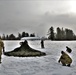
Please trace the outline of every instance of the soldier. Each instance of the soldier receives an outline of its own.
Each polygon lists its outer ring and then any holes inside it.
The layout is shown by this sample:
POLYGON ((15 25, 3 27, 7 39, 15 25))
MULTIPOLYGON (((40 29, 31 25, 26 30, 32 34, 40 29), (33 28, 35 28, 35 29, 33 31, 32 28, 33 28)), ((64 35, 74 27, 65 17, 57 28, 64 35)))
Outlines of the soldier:
POLYGON ((45 41, 41 40, 41 48, 44 48, 44 42, 45 41))
POLYGON ((4 44, 2 40, 0 38, 0 64, 1 62, 2 50, 2 48, 4 53, 4 44))
POLYGON ((68 66, 69 68, 72 62, 72 60, 70 56, 63 51, 61 51, 61 55, 62 54, 59 60, 58 59, 59 64, 61 62, 63 66, 68 66))

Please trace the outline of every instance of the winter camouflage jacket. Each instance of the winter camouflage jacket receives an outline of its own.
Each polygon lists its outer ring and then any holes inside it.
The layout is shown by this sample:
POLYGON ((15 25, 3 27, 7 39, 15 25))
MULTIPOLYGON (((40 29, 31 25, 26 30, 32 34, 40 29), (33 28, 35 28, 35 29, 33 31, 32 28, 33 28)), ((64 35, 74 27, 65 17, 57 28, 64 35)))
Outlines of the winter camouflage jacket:
POLYGON ((72 60, 70 56, 63 51, 63 52, 58 62, 62 61, 60 62, 66 64, 71 64, 72 62, 72 60))

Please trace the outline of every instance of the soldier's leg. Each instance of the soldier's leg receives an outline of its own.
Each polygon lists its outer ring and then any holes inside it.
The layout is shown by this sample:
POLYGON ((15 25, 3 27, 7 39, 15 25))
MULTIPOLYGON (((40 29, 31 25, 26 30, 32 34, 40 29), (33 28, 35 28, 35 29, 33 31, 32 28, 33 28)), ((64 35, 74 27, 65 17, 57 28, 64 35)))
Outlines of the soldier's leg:
POLYGON ((61 59, 63 60, 61 60, 62 66, 66 66, 65 60, 61 59))
POLYGON ((69 67, 70 67, 70 64, 66 65, 69 67))
POLYGON ((66 64, 64 63, 62 63, 62 66, 66 66, 66 64))

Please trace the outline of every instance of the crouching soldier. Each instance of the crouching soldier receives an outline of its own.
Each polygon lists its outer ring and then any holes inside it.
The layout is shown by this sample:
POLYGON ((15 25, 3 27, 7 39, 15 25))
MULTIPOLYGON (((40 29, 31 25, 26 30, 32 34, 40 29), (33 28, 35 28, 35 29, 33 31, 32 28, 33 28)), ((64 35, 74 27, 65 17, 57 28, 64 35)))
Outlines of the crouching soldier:
POLYGON ((72 60, 70 56, 63 51, 61 51, 61 55, 62 54, 59 60, 58 59, 59 64, 61 62, 63 66, 68 66, 69 68, 72 62, 72 60))
POLYGON ((4 53, 4 44, 2 40, 0 38, 0 64, 1 62, 2 50, 2 48, 4 53))

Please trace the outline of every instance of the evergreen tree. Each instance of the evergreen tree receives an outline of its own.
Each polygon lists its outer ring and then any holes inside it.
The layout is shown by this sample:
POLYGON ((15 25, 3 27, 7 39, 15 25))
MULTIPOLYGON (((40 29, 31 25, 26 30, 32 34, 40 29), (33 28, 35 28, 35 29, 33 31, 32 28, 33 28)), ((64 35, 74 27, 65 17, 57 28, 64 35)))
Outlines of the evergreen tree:
POLYGON ((25 37, 29 37, 29 34, 27 33, 25 33, 25 37))
POLYGON ((6 40, 10 39, 9 38, 8 34, 7 36, 6 34, 6 40))
POLYGON ((61 34, 61 39, 64 40, 65 40, 65 32, 62 27, 61 34))
POLYGON ((35 34, 33 33, 29 35, 31 36, 29 37, 35 37, 35 34))
POLYGON ((5 40, 5 34, 3 34, 2 39, 5 40))
POLYGON ((22 36, 19 32, 18 34, 18 38, 16 39, 21 39, 22 37, 22 36))
POLYGON ((49 35, 48 39, 54 40, 55 39, 54 34, 54 28, 52 26, 49 30, 49 35))
POLYGON ((10 34, 9 36, 9 40, 15 40, 16 38, 14 34, 10 34))
POLYGON ((25 32, 22 32, 22 37, 25 37, 25 32))
POLYGON ((22 32, 22 37, 29 37, 29 34, 24 32, 22 32))
POLYGON ((74 39, 74 35, 73 31, 69 29, 65 29, 66 35, 66 40, 73 40, 74 39))
POLYGON ((58 26, 57 29, 57 33, 56 38, 57 40, 61 40, 61 34, 62 36, 61 30, 58 26))

